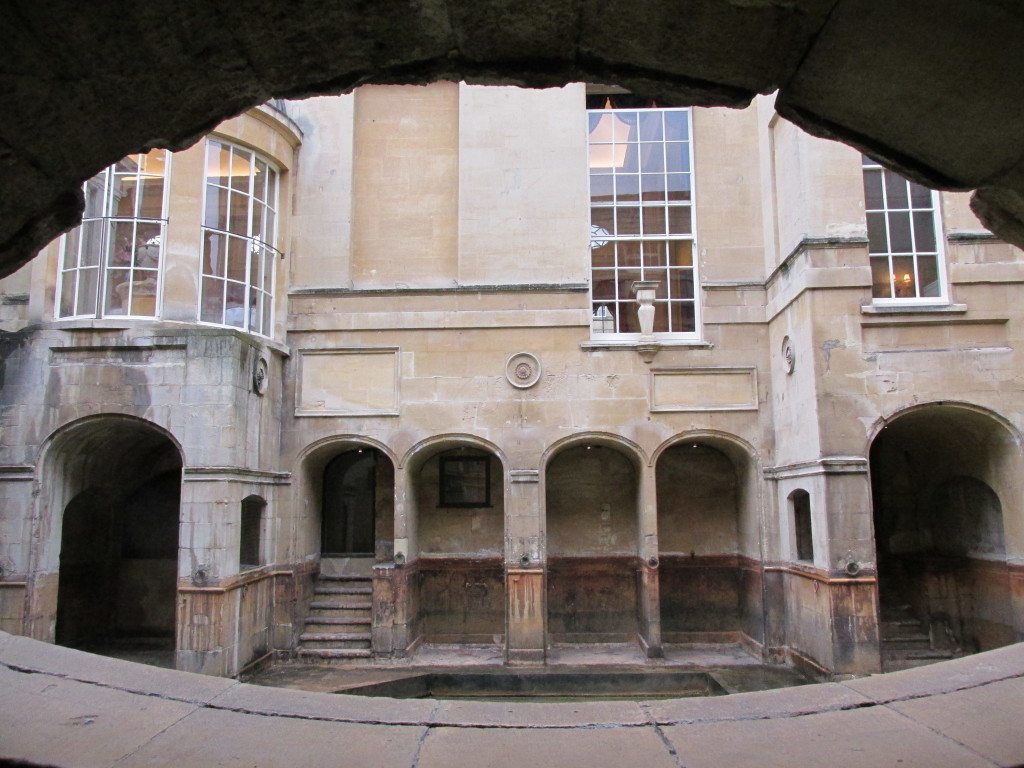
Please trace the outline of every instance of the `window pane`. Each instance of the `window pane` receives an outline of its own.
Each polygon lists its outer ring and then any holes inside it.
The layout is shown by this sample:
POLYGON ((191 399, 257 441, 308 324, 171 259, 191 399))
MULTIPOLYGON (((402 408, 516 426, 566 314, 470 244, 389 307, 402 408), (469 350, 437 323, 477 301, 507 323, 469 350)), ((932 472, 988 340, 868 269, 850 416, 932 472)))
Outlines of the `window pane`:
POLYGON ((163 177, 148 177, 142 179, 142 199, 139 214, 141 218, 162 218, 163 214, 163 193, 164 181, 163 177))
POLYGON ((268 166, 268 196, 267 203, 272 209, 276 209, 277 205, 277 185, 278 175, 276 171, 268 166))
POLYGON ((109 255, 109 264, 114 267, 125 266, 130 266, 133 262, 135 239, 135 222, 111 222, 111 229, 109 255))
POLYGON ((595 303, 592 307, 592 331, 595 333, 614 333, 616 330, 616 314, 617 304, 613 303, 603 303, 595 303))
POLYGON ((696 329, 694 304, 691 302, 671 302, 670 307, 670 315, 671 331, 676 333, 683 332, 694 332, 696 329))
POLYGON ((639 137, 640 141, 651 141, 660 142, 663 140, 662 119, 662 112, 646 112, 639 115, 639 137))
POLYGON ((153 223, 137 223, 136 228, 136 248, 134 256, 134 266, 144 268, 155 268, 159 266, 159 262, 162 234, 162 225, 153 223))
POLYGON ((249 288, 247 321, 249 329, 257 333, 261 332, 260 324, 262 313, 260 303, 260 291, 256 288, 249 288))
POLYGON ((123 315, 128 313, 131 285, 130 280, 132 271, 125 269, 119 269, 111 268, 106 271, 106 285, 104 305, 104 314, 111 315, 123 315))
POLYGON ((909 212, 904 212, 891 212, 888 214, 890 245, 890 253, 908 253, 912 251, 910 228, 910 216, 909 212))
MULTIPOLYGON (((264 292, 262 305, 263 317, 261 329, 261 333, 268 336, 272 335, 273 330, 272 325, 272 294, 264 292)), ((269 276, 267 279, 269 283, 269 276)))
POLYGON ((689 206, 669 206, 668 212, 669 234, 692 234, 691 217, 691 210, 689 206))
POLYGON ((665 169, 665 158, 662 144, 645 143, 640 145, 639 151, 640 165, 639 170, 643 173, 662 173, 665 169))
POLYGON ((884 205, 882 189, 882 176, 881 171, 871 170, 866 170, 863 175, 864 181, 865 202, 866 208, 870 210, 877 209, 882 209, 884 205))
POLYGON ((618 324, 620 333, 639 333, 640 330, 637 311, 637 305, 634 300, 627 302, 618 302, 618 324))
POLYGON ((917 296, 916 285, 916 281, 914 273, 914 260, 912 256, 897 256, 892 258, 894 278, 895 298, 913 298, 917 296))
POLYGON ((669 285, 670 298, 675 299, 694 299, 694 294, 693 271, 686 269, 674 269, 669 271, 670 287, 669 285))
POLYGON ((78 273, 74 270, 66 271, 62 275, 59 317, 67 317, 74 314, 75 282, 78 273))
POLYGON ((884 171, 887 206, 889 209, 898 208, 909 208, 909 202, 907 188, 907 182, 899 175, 891 171, 884 171))
POLYGON ((201 312, 201 321, 222 324, 223 320, 223 281, 215 278, 204 277, 202 283, 201 312))
POLYGON ((917 260, 920 291, 920 295, 924 297, 939 297, 942 293, 938 271, 936 256, 919 256, 917 260))
POLYGON ((597 175, 592 173, 590 177, 590 189, 591 199, 595 201, 610 202, 613 200, 613 180, 611 175, 597 175))
POLYGON ((635 174, 616 174, 615 181, 616 196, 618 201, 634 201, 639 199, 639 176, 635 174))
POLYGON ((636 141, 636 127, 638 120, 638 114, 635 112, 617 112, 612 114, 613 132, 613 138, 615 142, 621 143, 631 141, 636 141))
POLYGON ((615 273, 611 270, 594 270, 592 281, 593 300, 613 300, 616 298, 615 293, 615 273))
POLYGON ((266 201, 267 171, 268 167, 264 160, 256 159, 255 164, 254 191, 254 196, 262 201, 266 201))
POLYGON ((632 266, 639 267, 641 263, 641 243, 637 242, 619 242, 617 245, 617 259, 619 267, 626 266, 632 266))
POLYGON ((96 308, 99 268, 89 268, 80 270, 79 274, 78 285, 77 305, 75 311, 76 315, 95 315, 96 308))
POLYGON ((666 231, 665 209, 663 207, 647 206, 642 208, 643 226, 643 231, 645 235, 664 235, 666 231))
POLYGON ((604 236, 613 234, 615 230, 614 221, 614 208, 591 208, 592 238, 599 238, 604 236), (600 231, 595 231, 593 227, 598 227, 600 231))
POLYGON ((668 244, 663 241, 655 241, 653 242, 644 242, 642 246, 643 254, 643 262, 645 267, 661 267, 666 265, 666 247, 668 244))
POLYGON ((642 200, 649 200, 664 201, 666 196, 665 187, 665 178, 663 174, 641 174, 642 200))
POLYGON ((77 227, 66 234, 63 246, 63 260, 62 267, 67 270, 72 269, 78 266, 80 240, 82 235, 83 227, 77 227))
POLYGON ((112 189, 112 216, 130 218, 135 216, 136 206, 136 192, 138 180, 135 176, 127 177, 114 174, 112 189))
POLYGON ((653 333, 665 333, 669 332, 669 327, 668 306, 667 302, 656 302, 654 305, 655 312, 654 316, 653 333))
POLYGON ((211 140, 208 145, 207 166, 207 180, 212 183, 223 186, 228 186, 229 180, 228 171, 230 164, 230 149, 219 142, 211 140))
POLYGON ((692 267, 693 263, 692 254, 692 250, 693 246, 692 241, 672 241, 669 245, 670 250, 669 257, 669 266, 676 267, 692 267))
POLYGON ((272 299, 274 292, 273 279, 274 281, 275 260, 275 252, 265 248, 265 253, 263 273, 263 282, 262 289, 268 295, 268 299, 272 299))
POLYGON ((913 207, 918 208, 932 208, 932 195, 929 189, 921 185, 914 182, 910 182, 910 194, 913 207))
POLYGON ((230 185, 232 190, 237 190, 247 194, 250 194, 252 154, 248 151, 238 147, 234 147, 231 154, 230 177, 230 185))
POLYGON ((134 271, 131 295, 131 314, 137 316, 156 316, 157 270, 146 270, 138 270, 134 271))
POLYGON ((104 196, 106 188, 105 184, 107 176, 107 171, 103 171, 86 182, 85 187, 85 208, 83 217, 87 219, 104 215, 104 207, 105 205, 104 196))
POLYGON ((934 223, 933 215, 931 211, 919 211, 913 213, 914 235, 916 248, 918 252, 935 252, 936 246, 934 223))
POLYGON ((613 242, 604 241, 605 243, 601 248, 592 248, 591 257, 592 255, 592 266, 595 268, 605 268, 614 266, 614 261, 615 247, 613 242))
POLYGON ((872 294, 873 298, 891 298, 891 289, 889 275, 889 266, 888 257, 872 257, 870 261, 872 273, 872 294))
POLYGON ((228 191, 211 184, 206 184, 206 198, 203 224, 208 227, 223 230, 227 230, 227 203, 228 191))
POLYGON ((224 253, 226 246, 226 237, 220 234, 207 232, 204 241, 203 273, 207 275, 214 275, 223 277, 225 273, 226 261, 224 253))
POLYGON ((641 272, 637 269, 618 270, 617 286, 619 301, 626 300, 635 301, 632 292, 632 284, 636 281, 641 280, 641 272))
POLYGON ((656 282, 655 297, 656 300, 666 300, 668 296, 667 270, 659 268, 650 269, 644 268, 644 280, 649 281, 656 282))
POLYGON ((869 253, 888 253, 888 246, 884 213, 868 213, 866 217, 869 243, 869 253))
POLYGON ((683 110, 681 111, 667 111, 664 113, 665 129, 665 137, 666 141, 688 141, 687 111, 683 110))
POLYGON ((128 156, 117 162, 114 166, 114 172, 120 174, 127 174, 132 175, 138 173, 140 168, 139 155, 132 155, 128 156))
POLYGON ((243 284, 227 281, 226 304, 224 318, 224 324, 241 328, 245 325, 245 296, 246 292, 243 284))
POLYGON ((243 282, 246 280, 246 262, 248 254, 248 240, 238 237, 228 237, 228 251, 227 274, 228 278, 236 281, 243 282))
POLYGON ((235 192, 231 192, 230 197, 228 220, 228 231, 243 236, 248 236, 249 232, 248 225, 248 206, 249 198, 245 195, 235 192))
POLYGON ((639 235, 640 231, 639 222, 639 208, 633 207, 616 208, 616 217, 617 223, 616 234, 620 236, 627 235, 639 235))
POLYGON ((689 172, 689 145, 681 143, 671 143, 666 145, 666 170, 669 172, 689 172))
POLYGON ((675 174, 671 173, 667 175, 667 181, 668 199, 671 201, 686 201, 690 200, 690 179, 689 174, 675 174))

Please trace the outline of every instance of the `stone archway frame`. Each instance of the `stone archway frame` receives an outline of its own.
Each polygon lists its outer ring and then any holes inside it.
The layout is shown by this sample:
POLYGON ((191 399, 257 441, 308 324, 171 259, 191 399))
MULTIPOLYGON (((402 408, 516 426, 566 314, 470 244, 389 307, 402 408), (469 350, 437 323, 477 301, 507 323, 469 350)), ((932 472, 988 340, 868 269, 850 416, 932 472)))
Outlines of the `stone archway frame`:
POLYGON ((115 9, 96 4, 41 0, 0 11, 7 53, 0 65, 1 98, 13 107, 0 113, 0 216, 0 274, 7 274, 32 257, 45 243, 81 220, 83 181, 130 152, 154 147, 185 148, 228 117, 271 98, 347 92, 364 83, 425 83, 440 79, 549 88, 575 81, 615 83, 667 103, 739 107, 760 93, 779 91, 778 112, 810 132, 850 143, 922 182, 947 189, 977 189, 972 206, 988 226, 1009 241, 1024 246, 1024 162, 1019 151, 1024 122, 1020 80, 1001 74, 1015 72, 1024 37, 1024 16, 1011 3, 921 0, 881 3, 871 0, 808 0, 804 2, 696 0, 682 14, 676 2, 647 3, 640 14, 634 5, 599 0, 510 3, 503 0, 391 0, 371 6, 313 3, 280 12, 279 5, 259 0, 224 7, 153 0, 127 25, 115 9), (96 50, 123 50, 124 56, 96 57, 96 50))
MULTIPOLYGON (((59 575, 59 562, 64 510, 73 497, 64 483, 57 485, 53 480, 64 477, 59 465, 68 449, 81 441, 84 432, 98 433, 114 421, 146 430, 168 442, 176 451, 183 470, 186 465, 184 449, 179 440, 170 432, 156 423, 128 414, 109 412, 86 416, 66 423, 53 430, 43 441, 36 458, 33 486, 36 491, 31 520, 32 538, 28 554, 28 583, 26 593, 25 634, 38 639, 52 640, 58 600, 56 580, 59 575)), ((179 503, 179 531, 181 520, 181 512, 179 503)))

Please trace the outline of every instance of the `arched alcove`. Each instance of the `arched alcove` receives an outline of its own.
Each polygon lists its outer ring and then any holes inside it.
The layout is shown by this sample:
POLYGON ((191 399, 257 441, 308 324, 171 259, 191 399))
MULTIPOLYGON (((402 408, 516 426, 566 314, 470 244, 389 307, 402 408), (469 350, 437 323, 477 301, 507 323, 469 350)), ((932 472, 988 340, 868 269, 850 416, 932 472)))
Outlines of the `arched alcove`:
POLYGON ((976 409, 942 403, 913 408, 887 423, 875 437, 870 451, 874 527, 879 579, 883 669, 897 669, 921 660, 930 660, 1002 646, 1017 639, 1014 627, 1012 588, 1007 556, 1017 544, 1008 538, 1007 502, 1019 499, 1021 450, 1011 434, 995 417, 976 409))
POLYGON ((638 517, 639 465, 637 459, 616 444, 595 439, 577 441, 561 448, 548 459, 544 475, 547 565, 547 610, 550 642, 626 642, 637 638, 638 584, 638 517))
MULTIPOLYGON (((49 521, 50 536, 38 543, 36 582, 31 596, 40 616, 53 615, 54 639, 59 643, 106 653, 144 659, 171 666, 175 644, 175 608, 182 470, 181 454, 175 443, 156 427, 137 419, 112 415, 91 418, 63 429, 52 441, 44 457, 39 515, 49 521), (54 600, 46 586, 56 575, 57 590, 54 600)), ((32 633, 46 636, 45 626, 37 625, 32 633)))

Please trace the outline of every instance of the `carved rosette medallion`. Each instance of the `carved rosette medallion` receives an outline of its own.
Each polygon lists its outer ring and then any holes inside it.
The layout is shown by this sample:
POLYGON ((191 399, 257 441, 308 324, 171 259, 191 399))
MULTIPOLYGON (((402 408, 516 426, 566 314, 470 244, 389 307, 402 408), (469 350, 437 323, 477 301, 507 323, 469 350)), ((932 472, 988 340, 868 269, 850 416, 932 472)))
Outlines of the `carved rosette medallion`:
POLYGON ((539 381, 541 374, 541 368, 539 360, 535 355, 525 352, 521 352, 510 356, 506 364, 506 378, 513 387, 524 389, 532 387, 539 381))
POLYGON ((795 352, 789 336, 785 336, 782 342, 781 350, 781 354, 783 361, 783 367, 787 374, 792 374, 795 368, 795 352))
POLYGON ((267 358, 261 354, 256 360, 253 367, 252 389, 254 393, 260 396, 264 395, 268 389, 269 365, 267 358))

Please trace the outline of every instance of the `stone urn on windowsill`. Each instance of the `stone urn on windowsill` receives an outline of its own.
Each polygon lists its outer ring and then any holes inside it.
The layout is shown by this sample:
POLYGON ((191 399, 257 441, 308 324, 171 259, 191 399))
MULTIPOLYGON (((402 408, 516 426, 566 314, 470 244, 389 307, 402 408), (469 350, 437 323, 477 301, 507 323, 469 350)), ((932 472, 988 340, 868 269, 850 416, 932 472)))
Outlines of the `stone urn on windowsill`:
POLYGON ((636 298, 638 306, 637 310, 640 329, 640 337, 637 349, 644 361, 649 364, 660 349, 660 344, 656 341, 653 330, 655 312, 654 303, 655 296, 659 281, 634 281, 631 286, 632 293, 636 298))

